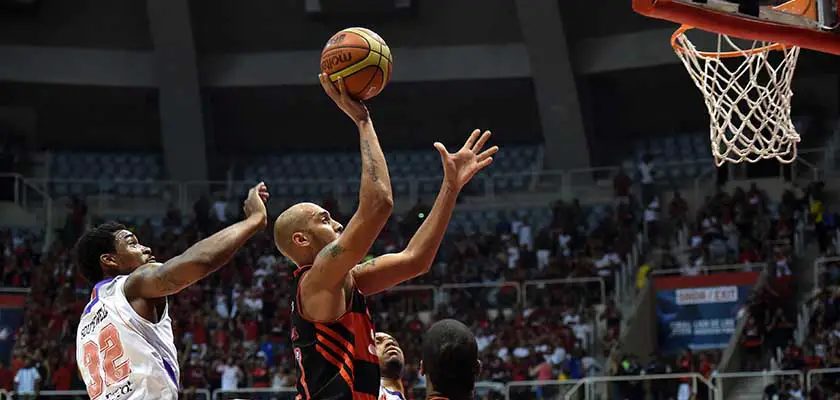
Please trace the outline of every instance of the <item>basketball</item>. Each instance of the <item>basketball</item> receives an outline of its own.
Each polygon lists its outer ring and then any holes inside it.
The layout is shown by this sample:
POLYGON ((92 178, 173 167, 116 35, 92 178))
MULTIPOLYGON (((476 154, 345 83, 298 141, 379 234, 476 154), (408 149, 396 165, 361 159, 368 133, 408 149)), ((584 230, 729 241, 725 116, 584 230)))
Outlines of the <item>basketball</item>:
POLYGON ((379 94, 390 80, 392 68, 392 57, 389 47, 381 37, 373 31, 363 28, 348 28, 338 32, 329 39, 322 52, 321 57, 320 68, 323 73, 328 74, 331 81, 335 82, 341 77, 350 96, 359 100, 367 100, 379 94))

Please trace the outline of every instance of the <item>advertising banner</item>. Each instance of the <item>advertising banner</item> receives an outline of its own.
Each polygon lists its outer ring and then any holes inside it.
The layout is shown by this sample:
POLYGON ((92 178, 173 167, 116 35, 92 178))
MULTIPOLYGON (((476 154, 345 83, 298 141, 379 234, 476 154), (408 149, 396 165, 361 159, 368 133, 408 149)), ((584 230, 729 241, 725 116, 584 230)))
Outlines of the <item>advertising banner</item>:
POLYGON ((664 352, 678 351, 685 348, 698 349, 723 348, 727 346, 737 323, 736 316, 741 307, 748 299, 751 291, 759 276, 758 272, 733 272, 701 276, 661 277, 653 279, 656 296, 656 308, 659 349, 664 352))

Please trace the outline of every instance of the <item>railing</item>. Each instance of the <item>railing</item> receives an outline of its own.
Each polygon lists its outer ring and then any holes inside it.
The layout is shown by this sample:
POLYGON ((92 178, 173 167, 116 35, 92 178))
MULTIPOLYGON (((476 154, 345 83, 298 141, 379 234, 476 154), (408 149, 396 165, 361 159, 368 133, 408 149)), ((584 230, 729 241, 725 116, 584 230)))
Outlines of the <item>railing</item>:
POLYGON ((715 384, 716 398, 721 399, 734 398, 734 392, 741 390, 745 390, 748 394, 763 393, 766 386, 772 383, 776 383, 777 379, 787 379, 792 378, 796 379, 801 388, 805 377, 801 371, 791 370, 777 370, 775 371, 737 372, 715 374, 712 378, 715 384), (754 387, 757 382, 761 387, 754 387))
POLYGON ((0 179, 13 179, 13 197, 12 201, 18 206, 28 211, 35 211, 36 217, 39 221, 45 225, 46 231, 45 243, 52 243, 52 236, 55 229, 53 218, 53 201, 47 191, 35 184, 30 180, 24 179, 20 174, 0 173, 0 179))
MULTIPOLYGON (((487 381, 479 381, 475 383, 475 394, 477 398, 497 400, 497 399, 506 398, 506 384, 502 383, 487 381)), ((420 399, 426 399, 426 387, 423 385, 415 385, 414 387, 406 388, 406 395, 410 394, 407 398, 420 399)))
MULTIPOLYGON (((715 387, 710 381, 699 374, 695 373, 679 373, 677 374, 661 374, 626 376, 616 376, 588 377, 580 380, 565 394, 565 399, 570 400, 585 400, 621 398, 625 398, 626 395, 622 395, 616 384, 622 382, 639 382, 650 383, 653 381, 689 379, 691 394, 696 394, 705 387, 709 394, 708 399, 716 399, 713 396, 715 387)), ((693 396, 687 396, 684 398, 693 398, 693 396)), ((673 397, 673 392, 668 394, 673 397)))
MULTIPOLYGON (((820 380, 826 378, 826 375, 830 375, 833 381, 837 381, 840 377, 840 368, 824 368, 822 369, 813 369, 808 371, 805 378, 805 390, 802 392, 810 393, 813 388, 818 384, 820 380)), ((827 398, 832 398, 831 396, 827 396, 827 398)), ((831 386, 833 387, 836 385, 832 384, 831 386)))
POLYGON ((438 291, 439 296, 436 300, 436 306, 450 302, 451 296, 447 293, 453 290, 460 289, 466 290, 466 295, 474 298, 479 301, 482 307, 487 308, 509 308, 514 306, 523 304, 522 285, 520 282, 510 282, 472 283, 467 283, 445 284, 440 285, 438 291), (510 288, 516 292, 511 293, 505 288, 510 288))
POLYGON ((425 313, 429 315, 435 311, 436 303, 440 296, 438 286, 430 285, 401 285, 390 289, 369 297, 368 301, 373 304, 372 310, 391 310, 390 304, 397 302, 401 305, 400 310, 403 311, 411 310, 412 312, 425 313))
POLYGON ((635 240, 630 252, 626 256, 626 262, 624 262, 619 270, 615 275, 616 284, 615 287, 615 296, 616 302, 620 305, 630 303, 636 296, 636 274, 640 265, 644 254, 645 236, 641 233, 637 233, 635 240))
POLYGON ((294 388, 240 388, 233 390, 228 390, 218 389, 212 392, 212 397, 208 397, 208 399, 217 400, 225 400, 237 398, 241 398, 240 394, 257 395, 247 397, 253 400, 271 399, 286 400, 293 400, 297 394, 297 390, 294 388))
MULTIPOLYGON (((61 192, 69 196, 75 192, 91 199, 88 205, 98 212, 108 213, 133 208, 114 199, 127 198, 137 206, 140 200, 152 200, 165 204, 174 204, 184 212, 204 193, 244 194, 246 188, 256 183, 248 181, 223 181, 179 182, 163 180, 46 179, 22 179, 43 192, 52 194, 57 186, 62 186, 61 192)), ((464 189, 465 195, 492 201, 508 193, 521 192, 538 193, 564 198, 580 197, 581 191, 601 190, 605 193, 612 193, 612 179, 621 168, 620 166, 567 170, 537 170, 508 173, 480 174, 464 189)), ((313 194, 322 198, 328 195, 338 198, 357 195, 359 187, 359 178, 347 179, 269 179, 265 182, 270 186, 274 199, 300 199, 313 194)), ((405 198, 409 204, 414 204, 417 199, 437 193, 442 177, 433 175, 421 177, 392 177, 392 186, 398 198, 405 198)), ((703 160, 656 164, 661 169, 695 165, 705 166, 713 170, 710 162, 703 160)))
POLYGON ((564 381, 552 380, 534 380, 530 381, 524 381, 510 382, 505 385, 505 399, 511 399, 524 398, 531 399, 559 399, 566 395, 574 386, 578 384, 579 380, 568 380, 564 381))
MULTIPOLYGON (((701 274, 712 274, 720 272, 752 272, 757 270, 760 271, 766 268, 767 264, 766 262, 756 262, 756 263, 716 265, 703 267, 701 269, 701 274)), ((666 270, 655 270, 650 273, 651 276, 681 275, 682 271, 678 269, 668 269, 666 270)))
POLYGON ((840 262, 840 257, 820 257, 815 260, 813 266, 813 275, 814 289, 821 287, 821 276, 824 271, 826 265, 832 263, 840 262))
MULTIPOLYGON (((89 399, 87 391, 81 390, 67 390, 63 391, 50 390, 46 391, 40 391, 38 398, 41 399, 47 398, 57 400, 66 400, 89 399)), ((211 400, 211 392, 206 389, 197 389, 193 390, 181 390, 182 399, 207 400, 211 400)), ((12 399, 15 393, 0 390, 0 399, 12 399)))
MULTIPOLYGON (((567 285, 572 286, 593 284, 598 284, 600 304, 606 304, 607 299, 605 279, 601 277, 591 277, 587 278, 576 278, 556 279, 527 281, 523 282, 522 289, 522 303, 525 308, 533 301, 528 298, 529 289, 527 288, 532 287, 531 292, 539 294, 542 289, 547 289, 551 286, 558 285, 566 286, 567 285)), ((542 300, 546 298, 541 296, 542 300)))

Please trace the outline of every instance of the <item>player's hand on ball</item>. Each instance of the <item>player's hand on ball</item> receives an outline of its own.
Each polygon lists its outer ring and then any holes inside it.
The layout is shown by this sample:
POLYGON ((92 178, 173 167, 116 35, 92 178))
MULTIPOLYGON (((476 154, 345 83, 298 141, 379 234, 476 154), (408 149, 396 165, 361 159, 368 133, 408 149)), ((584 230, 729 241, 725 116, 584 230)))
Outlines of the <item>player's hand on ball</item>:
POLYGON ((491 131, 485 131, 482 135, 480 130, 475 129, 460 150, 454 154, 447 151, 443 144, 437 142, 433 144, 441 155, 444 171, 444 183, 452 186, 454 189, 459 190, 470 181, 475 174, 485 167, 491 164, 493 160, 491 156, 500 150, 497 145, 483 151, 481 151, 491 136, 491 131))
POLYGON ((249 190, 248 195, 243 205, 243 210, 247 218, 253 218, 258 219, 260 225, 263 229, 267 224, 267 211, 265 203, 269 197, 269 194, 266 186, 264 182, 261 182, 249 190))
POLYGON ((357 124, 369 120, 369 115, 368 110, 364 104, 354 99, 349 96, 342 78, 340 78, 333 84, 326 73, 320 73, 319 77, 322 86, 325 91, 341 110, 346 114, 357 124))

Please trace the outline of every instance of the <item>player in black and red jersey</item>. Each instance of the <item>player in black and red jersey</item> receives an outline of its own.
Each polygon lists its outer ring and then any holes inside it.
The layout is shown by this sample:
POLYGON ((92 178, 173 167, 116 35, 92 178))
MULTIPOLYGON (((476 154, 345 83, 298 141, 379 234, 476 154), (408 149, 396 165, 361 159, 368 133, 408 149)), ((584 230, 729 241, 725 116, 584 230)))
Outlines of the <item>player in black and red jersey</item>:
POLYGON ((444 319, 433 324, 428 330, 423 339, 420 372, 426 376, 426 400, 471 400, 475 398, 474 392, 476 379, 480 372, 481 364, 478 358, 477 343, 474 336, 467 326, 455 319, 444 319))
POLYGON ((376 399, 381 384, 372 324, 365 297, 385 290, 428 271, 439 247, 461 189, 480 170, 492 162, 491 155, 498 151, 497 146, 481 152, 491 133, 475 130, 458 153, 449 153, 441 143, 434 143, 440 153, 444 168, 444 179, 439 194, 429 215, 403 251, 378 257, 359 265, 390 216, 393 202, 388 169, 367 109, 363 104, 348 97, 343 82, 339 80, 336 88, 323 74, 320 80, 325 91, 358 127, 361 145, 362 173, 358 209, 345 228, 321 207, 311 203, 296 204, 285 211, 276 220, 274 230, 276 247, 298 266, 294 274, 296 295, 292 303, 292 336, 294 356, 297 364, 299 396, 304 399, 376 399))

